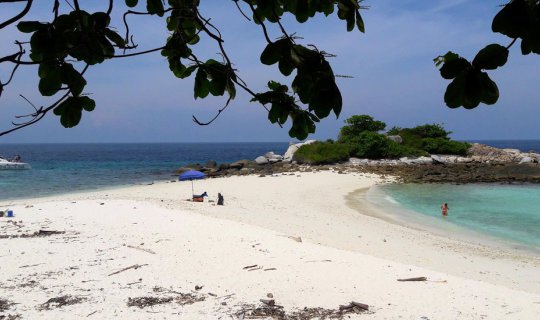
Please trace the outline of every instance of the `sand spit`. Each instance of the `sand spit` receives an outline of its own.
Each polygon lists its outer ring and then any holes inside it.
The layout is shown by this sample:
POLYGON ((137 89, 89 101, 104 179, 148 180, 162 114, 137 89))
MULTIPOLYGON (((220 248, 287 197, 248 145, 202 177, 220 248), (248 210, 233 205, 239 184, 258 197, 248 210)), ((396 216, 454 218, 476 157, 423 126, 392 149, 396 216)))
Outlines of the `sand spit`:
POLYGON ((216 206, 213 202, 195 203, 184 201, 191 193, 191 183, 165 183, 18 201, 9 204, 16 214, 14 219, 0 219, 0 319, 279 319, 538 319, 540 315, 540 261, 537 256, 460 241, 453 235, 439 235, 395 224, 367 215, 361 199, 347 203, 347 196, 356 191, 384 181, 373 175, 320 172, 260 177, 248 176, 196 181, 196 189, 207 191, 213 201, 219 192, 225 196, 225 206, 216 206), (419 277, 425 277, 425 281, 397 281, 419 277))

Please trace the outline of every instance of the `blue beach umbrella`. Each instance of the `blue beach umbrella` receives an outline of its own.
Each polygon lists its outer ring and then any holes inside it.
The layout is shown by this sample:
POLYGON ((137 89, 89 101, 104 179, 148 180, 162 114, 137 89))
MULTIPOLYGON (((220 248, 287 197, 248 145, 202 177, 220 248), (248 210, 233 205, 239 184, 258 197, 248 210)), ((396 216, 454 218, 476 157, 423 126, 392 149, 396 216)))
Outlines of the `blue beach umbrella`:
POLYGON ((205 177, 205 174, 202 172, 194 170, 189 170, 179 175, 179 181, 183 181, 190 180, 192 183, 192 195, 194 195, 194 193, 193 180, 202 179, 205 177))

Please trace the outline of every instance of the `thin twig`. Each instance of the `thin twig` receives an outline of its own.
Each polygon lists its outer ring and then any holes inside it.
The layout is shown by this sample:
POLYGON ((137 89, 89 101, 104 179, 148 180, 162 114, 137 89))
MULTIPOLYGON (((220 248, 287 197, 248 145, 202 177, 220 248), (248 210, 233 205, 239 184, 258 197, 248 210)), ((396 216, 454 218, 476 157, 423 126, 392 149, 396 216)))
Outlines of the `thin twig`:
POLYGON ((144 266, 146 266, 149 264, 138 265, 140 264, 136 264, 131 266, 130 266, 117 271, 107 275, 109 276, 113 275, 132 269, 136 269, 140 268, 144 266))

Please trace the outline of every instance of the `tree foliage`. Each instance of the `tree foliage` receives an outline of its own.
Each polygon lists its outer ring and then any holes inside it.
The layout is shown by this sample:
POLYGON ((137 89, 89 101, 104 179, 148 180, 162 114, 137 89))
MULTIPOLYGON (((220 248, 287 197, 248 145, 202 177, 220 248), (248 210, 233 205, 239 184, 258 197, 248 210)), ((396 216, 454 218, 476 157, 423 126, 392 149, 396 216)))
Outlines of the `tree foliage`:
POLYGON ((368 115, 355 115, 345 120, 345 122, 347 125, 341 128, 339 134, 339 141, 343 143, 347 143, 352 139, 354 139, 360 135, 361 133, 366 131, 371 132, 378 132, 383 130, 387 127, 385 123, 374 119, 368 115))
POLYGON ((330 142, 317 142, 301 146, 294 155, 294 160, 300 163, 313 164, 330 164, 345 161, 349 159, 349 150, 347 146, 343 144, 330 142))
MULTIPOLYGON (((284 85, 269 79, 268 88, 258 92, 243 81, 229 57, 220 31, 201 10, 200 0, 115 0, 103 1, 104 11, 88 12, 75 0, 49 0, 52 13, 50 17, 37 21, 25 20, 36 0, 0 0, 0 6, 22 3, 20 14, 0 22, 0 30, 15 23, 23 38, 15 43, 16 52, 0 58, 0 64, 12 64, 11 72, 0 75, 0 95, 12 81, 18 68, 22 66, 38 65, 38 90, 43 97, 51 97, 55 100, 47 106, 35 107, 33 113, 16 117, 24 121, 14 123, 14 128, 0 132, 0 136, 35 123, 51 111, 60 118, 60 123, 66 127, 76 126, 81 120, 84 111, 91 112, 95 107, 95 101, 84 91, 87 85, 86 74, 91 67, 114 59, 158 52, 165 58, 173 75, 182 79, 193 77, 195 99, 211 96, 224 96, 226 101, 215 117, 207 121, 200 121, 194 115, 193 120, 200 125, 210 124, 227 108, 239 89, 246 91, 254 102, 261 104, 267 111, 270 122, 283 126, 290 120, 289 136, 303 139, 315 131, 316 123, 332 114, 339 116, 343 106, 342 96, 336 82, 336 77, 328 61, 331 55, 312 45, 302 44, 300 37, 288 32, 282 23, 283 15, 292 15, 298 23, 305 23, 317 15, 334 16, 344 21, 347 31, 358 30, 365 33, 364 22, 360 13, 362 0, 230 0, 231 7, 259 28, 267 44, 260 52, 261 64, 275 65, 281 74, 291 80, 284 85), (160 47, 142 51, 137 50, 138 44, 134 43, 128 21, 130 16, 155 16, 164 19, 169 36, 160 47), (214 41, 222 59, 201 58, 197 52, 197 45, 202 38, 214 41), (112 13, 119 3, 125 3, 130 9, 124 13, 122 21, 111 21, 112 13), (275 40, 270 37, 270 28, 280 31, 281 36, 275 40), (125 33, 111 27, 123 25, 125 33)), ((510 37, 509 45, 490 44, 481 49, 471 61, 451 51, 434 59, 442 77, 451 81, 445 92, 444 100, 449 108, 475 108, 481 103, 492 105, 499 100, 499 88, 487 73, 505 65, 509 57, 509 49, 516 43, 520 43, 522 55, 540 54, 540 0, 509 0, 492 20, 492 31, 510 37)), ((355 124, 350 124, 339 136, 356 135, 355 124)))
POLYGON ((410 128, 402 128, 394 127, 386 133, 390 135, 399 135, 402 139, 402 143, 397 150, 402 152, 402 156, 407 155, 438 154, 466 155, 470 147, 469 143, 451 140, 449 136, 452 132, 445 130, 442 124, 426 124, 410 128))
POLYGON ((492 31, 509 37, 512 41, 506 46, 495 44, 490 44, 480 50, 471 62, 453 52, 449 52, 434 59, 437 66, 441 66, 440 73, 444 79, 452 80, 445 91, 444 100, 448 107, 455 108, 462 106, 467 109, 474 109, 481 103, 492 105, 498 101, 499 95, 499 89, 495 82, 491 79, 486 71, 494 70, 505 65, 508 59, 510 49, 517 41, 521 39, 521 54, 526 55, 531 53, 540 54, 540 0, 510 0, 495 16, 492 23, 492 31))
MULTIPOLYGON (((122 35, 112 26, 111 13, 120 0, 103 1, 106 11, 88 12, 76 0, 68 1, 50 0, 52 14, 48 19, 41 21, 28 21, 23 19, 32 9, 33 0, 19 0, 26 5, 18 15, 0 23, 0 30, 15 22, 19 31, 29 37, 16 43, 18 51, 0 59, 0 63, 10 63, 14 66, 10 75, 0 82, 0 94, 11 81, 18 67, 28 65, 38 65, 39 91, 43 97, 55 97, 56 101, 47 107, 36 108, 27 122, 15 123, 15 127, 0 134, 5 134, 36 122, 52 110, 64 127, 74 127, 79 123, 84 111, 91 112, 96 104, 84 91, 87 84, 85 75, 89 68, 98 64, 108 63, 112 58, 124 58, 159 51, 166 60, 173 75, 182 79, 194 76, 194 99, 203 99, 209 96, 225 96, 227 101, 214 118, 204 123, 193 117, 197 124, 206 125, 214 121, 236 96, 238 87, 252 96, 252 101, 262 104, 267 111, 269 120, 282 126, 290 119, 292 123, 289 133, 292 138, 304 139, 315 130, 315 124, 332 113, 339 117, 342 107, 342 97, 336 82, 336 77, 327 59, 330 55, 314 46, 299 43, 300 37, 290 35, 281 22, 284 14, 292 14, 300 24, 306 22, 317 14, 334 15, 345 22, 347 31, 365 31, 364 23, 360 13, 360 0, 312 0, 308 1, 268 0, 230 0, 231 7, 260 28, 267 44, 260 54, 260 62, 267 65, 276 65, 282 75, 292 78, 291 85, 283 85, 274 81, 268 81, 268 90, 261 92, 253 91, 240 77, 228 55, 219 29, 200 11, 200 0, 124 0, 130 9, 122 15, 126 33, 122 35), (129 31, 128 16, 138 16, 145 15, 162 17, 170 34, 161 47, 139 52, 129 31), (196 51, 197 45, 203 36, 214 41, 222 57, 222 61, 200 58, 196 51), (271 39, 268 32, 271 27, 280 31, 281 38, 271 39)), ((15 1, 0 1, 0 7, 3 3, 15 1)))
POLYGON ((464 142, 452 141, 449 136, 451 132, 444 129, 441 124, 427 124, 418 126, 411 128, 405 128, 393 127, 384 134, 377 133, 384 130, 386 126, 385 122, 378 121, 367 115, 356 115, 344 121, 349 124, 341 128, 338 142, 348 147, 350 156, 362 158, 378 159, 385 158, 398 158, 408 156, 423 156, 431 154, 443 154, 466 155, 470 145, 464 142), (402 142, 398 143, 388 138, 391 135, 397 135, 402 138, 402 142))

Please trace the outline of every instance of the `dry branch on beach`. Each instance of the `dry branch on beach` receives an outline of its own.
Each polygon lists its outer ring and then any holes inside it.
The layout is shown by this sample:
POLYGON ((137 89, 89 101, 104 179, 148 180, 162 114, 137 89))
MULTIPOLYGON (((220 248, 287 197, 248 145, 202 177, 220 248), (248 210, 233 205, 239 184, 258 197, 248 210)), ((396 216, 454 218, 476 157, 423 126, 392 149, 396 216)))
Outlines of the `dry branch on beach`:
POLYGON ((397 281, 406 282, 423 281, 427 281, 427 277, 414 277, 412 278, 407 278, 401 279, 397 279, 397 281))
POLYGON ((117 271, 107 275, 109 276, 113 275, 132 269, 136 269, 140 268, 144 266, 146 266, 149 264, 145 264, 139 265, 140 264, 137 264, 130 266, 117 271))

